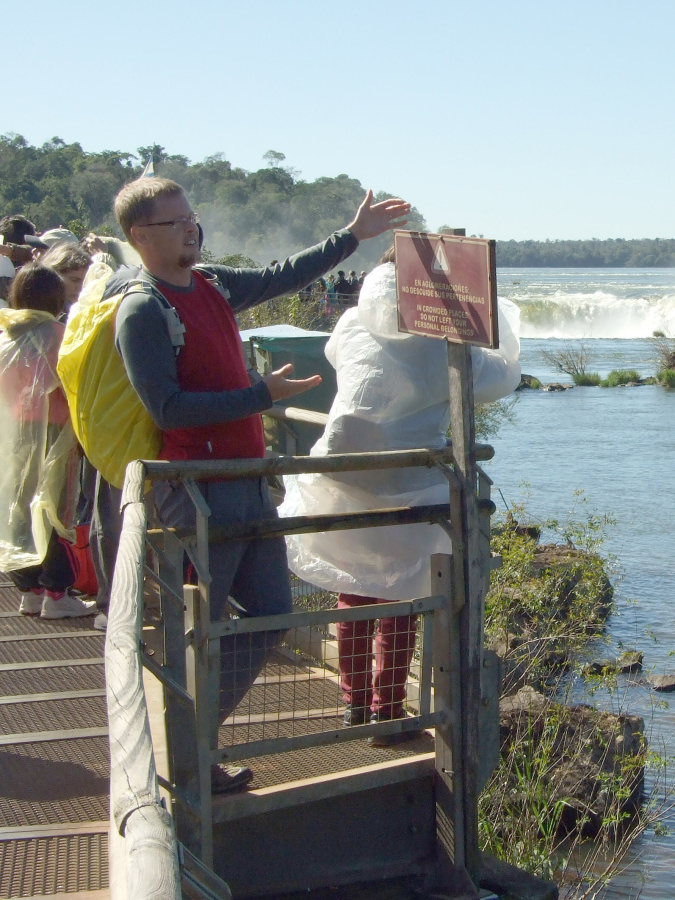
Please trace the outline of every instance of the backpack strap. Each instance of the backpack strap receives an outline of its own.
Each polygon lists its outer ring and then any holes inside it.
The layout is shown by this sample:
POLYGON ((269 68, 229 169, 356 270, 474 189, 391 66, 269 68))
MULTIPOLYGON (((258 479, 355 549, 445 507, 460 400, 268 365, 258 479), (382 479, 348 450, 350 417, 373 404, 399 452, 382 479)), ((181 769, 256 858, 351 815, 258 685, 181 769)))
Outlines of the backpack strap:
POLYGON ((216 274, 198 267, 195 267, 196 269, 209 284, 217 290, 224 300, 229 302, 231 295, 230 291, 222 285, 216 274))
POLYGON ((186 329, 180 318, 176 309, 152 282, 141 279, 135 279, 126 284, 123 296, 138 292, 139 293, 149 294, 156 299, 160 306, 164 315, 170 339, 175 355, 178 356, 185 343, 184 336, 186 329))

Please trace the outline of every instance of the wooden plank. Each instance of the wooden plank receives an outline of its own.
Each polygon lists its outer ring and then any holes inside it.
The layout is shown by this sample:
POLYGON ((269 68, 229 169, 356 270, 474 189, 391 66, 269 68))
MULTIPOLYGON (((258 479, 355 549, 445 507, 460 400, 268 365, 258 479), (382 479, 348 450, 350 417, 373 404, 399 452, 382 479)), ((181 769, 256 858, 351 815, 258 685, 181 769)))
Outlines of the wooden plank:
POLYGON ((16 663, 0 664, 0 672, 7 671, 20 671, 36 669, 59 668, 73 666, 81 666, 102 665, 105 661, 104 657, 96 657, 94 658, 78 659, 56 660, 36 661, 24 663, 16 663))
MULTIPOLYGON (((145 575, 154 581, 164 594, 166 598, 174 600, 182 609, 185 598, 175 593, 173 589, 152 569, 147 564, 144 568, 145 575)), ((158 531, 160 534, 164 532, 158 531)))
POLYGON ((142 665, 157 678, 173 697, 192 709, 194 701, 191 695, 183 687, 176 683, 160 664, 156 663, 151 657, 144 655, 142 658, 142 665))
POLYGON ((214 823, 221 823, 252 815, 260 815, 280 809, 292 807, 319 800, 356 793, 386 785, 399 783, 432 775, 434 766, 434 753, 426 753, 400 760, 392 760, 372 765, 296 781, 257 790, 250 790, 244 793, 214 798, 214 823))
POLYGON ((212 640, 227 634, 237 634, 271 630, 286 630, 290 628, 354 621, 363 621, 380 618, 385 615, 389 617, 416 615, 432 610, 440 608, 445 598, 433 595, 429 597, 410 601, 395 601, 377 604, 372 604, 351 608, 319 610, 303 612, 294 612, 281 615, 224 620, 211 626, 209 636, 212 640))
POLYGON ((264 411, 263 415, 281 421, 292 421, 312 424, 323 427, 328 423, 328 414, 302 408, 274 406, 264 411))
POLYGON ((189 900, 231 900, 232 895, 228 885, 200 860, 192 854, 181 844, 179 848, 179 854, 182 876, 182 887, 184 896, 189 900))
MULTIPOLYGON (((285 534, 296 534, 347 530, 355 528, 376 527, 386 527, 404 524, 416 524, 436 521, 449 517, 450 511, 448 507, 442 504, 411 507, 402 507, 351 513, 323 514, 308 516, 285 517, 280 519, 235 524, 228 526, 215 526, 210 530, 209 539, 212 544, 235 539, 270 538, 285 534)), ((170 531, 186 542, 186 546, 190 548, 192 532, 186 528, 172 528, 170 531)), ((158 529, 150 535, 153 539, 162 532, 158 529)))
POLYGON ((87 822, 61 823, 50 825, 43 824, 17 827, 13 826, 0 827, 0 840, 7 841, 37 838, 46 838, 77 835, 107 833, 109 829, 109 822, 105 820, 87 822))
POLYGON ((298 750, 358 740, 377 734, 392 734, 407 731, 437 727, 439 720, 438 712, 426 715, 385 721, 375 724, 368 724, 285 737, 266 739, 239 744, 212 751, 211 758, 214 763, 224 760, 228 762, 292 750, 298 750))
POLYGON ((104 689, 84 689, 82 690, 40 693, 34 694, 8 695, 0 698, 0 706, 10 704, 17 704, 43 701, 93 698, 98 697, 104 697, 106 693, 104 689))
MULTIPOLYGON (((109 889, 101 889, 103 890, 83 891, 65 893, 49 894, 49 900, 108 900, 111 896, 109 889)), ((20 900, 45 900, 45 895, 35 895, 32 897, 24 897, 20 900)))
POLYGON ((98 728, 82 728, 20 733, 0 735, 0 746, 17 745, 31 743, 53 742, 53 741, 100 737, 104 737, 108 735, 108 728, 100 727, 98 728))
POLYGON ((68 638, 89 637, 97 637, 103 640, 104 636, 102 632, 94 629, 81 629, 81 630, 66 632, 57 632, 30 634, 26 634, 6 635, 0 636, 0 643, 51 640, 68 638))
MULTIPOLYGON (((240 460, 188 461, 179 463, 155 460, 142 460, 147 477, 152 480, 185 479, 260 477, 271 475, 377 470, 407 467, 422 467, 433 466, 438 461, 453 462, 452 445, 436 450, 419 449, 400 451, 385 451, 329 455, 325 457, 287 457, 240 460)), ((477 444, 475 450, 477 459, 482 461, 492 459, 495 451, 490 445, 477 444)))

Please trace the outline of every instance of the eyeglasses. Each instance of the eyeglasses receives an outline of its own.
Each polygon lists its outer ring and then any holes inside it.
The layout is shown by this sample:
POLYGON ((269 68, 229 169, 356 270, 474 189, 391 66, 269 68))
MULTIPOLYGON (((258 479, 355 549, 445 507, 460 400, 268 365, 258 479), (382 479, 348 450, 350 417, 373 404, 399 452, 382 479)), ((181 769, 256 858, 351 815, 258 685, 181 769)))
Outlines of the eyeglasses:
POLYGON ((188 216, 184 216, 173 220, 151 223, 145 223, 136 227, 166 226, 170 226, 176 230, 183 228, 189 225, 195 225, 199 223, 199 217, 197 213, 193 213, 188 216))

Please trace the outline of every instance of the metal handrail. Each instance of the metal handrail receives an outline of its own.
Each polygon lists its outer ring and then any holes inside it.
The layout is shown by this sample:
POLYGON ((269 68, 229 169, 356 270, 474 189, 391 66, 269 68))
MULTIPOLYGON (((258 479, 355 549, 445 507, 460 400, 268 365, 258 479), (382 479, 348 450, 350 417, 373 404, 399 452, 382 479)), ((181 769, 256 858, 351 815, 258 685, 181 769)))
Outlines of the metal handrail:
MULTIPOLYGON (((111 758, 111 817, 115 830, 126 839, 126 879, 115 878, 111 887, 111 900, 131 898, 135 900, 178 900, 181 896, 178 847, 171 817, 164 808, 160 796, 142 677, 141 643, 144 554, 144 543, 147 531, 147 514, 144 501, 147 481, 222 479, 317 472, 328 473, 399 468, 446 466, 453 462, 452 446, 437 450, 384 451, 373 453, 342 454, 326 457, 283 457, 252 460, 168 462, 136 460, 128 465, 122 495, 123 527, 113 582, 105 653, 111 758)), ((477 460, 489 460, 495 453, 489 445, 476 444, 474 449, 477 460)))

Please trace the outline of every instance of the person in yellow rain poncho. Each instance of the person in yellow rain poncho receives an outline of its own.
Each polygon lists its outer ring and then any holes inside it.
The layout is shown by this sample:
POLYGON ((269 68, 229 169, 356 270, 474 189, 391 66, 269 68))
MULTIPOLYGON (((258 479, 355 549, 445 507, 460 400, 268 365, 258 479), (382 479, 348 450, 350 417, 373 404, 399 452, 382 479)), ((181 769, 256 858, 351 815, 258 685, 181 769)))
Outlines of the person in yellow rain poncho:
POLYGON ((95 614, 95 603, 84 601, 68 592, 75 579, 68 552, 59 537, 71 537, 72 514, 78 493, 77 470, 78 453, 65 399, 56 372, 56 362, 64 326, 56 320, 63 307, 66 295, 64 282, 55 271, 38 263, 32 263, 23 267, 12 283, 9 299, 10 308, 0 310, 0 441, 3 463, 0 474, 0 570, 7 572, 22 594, 20 613, 51 619, 95 614))

